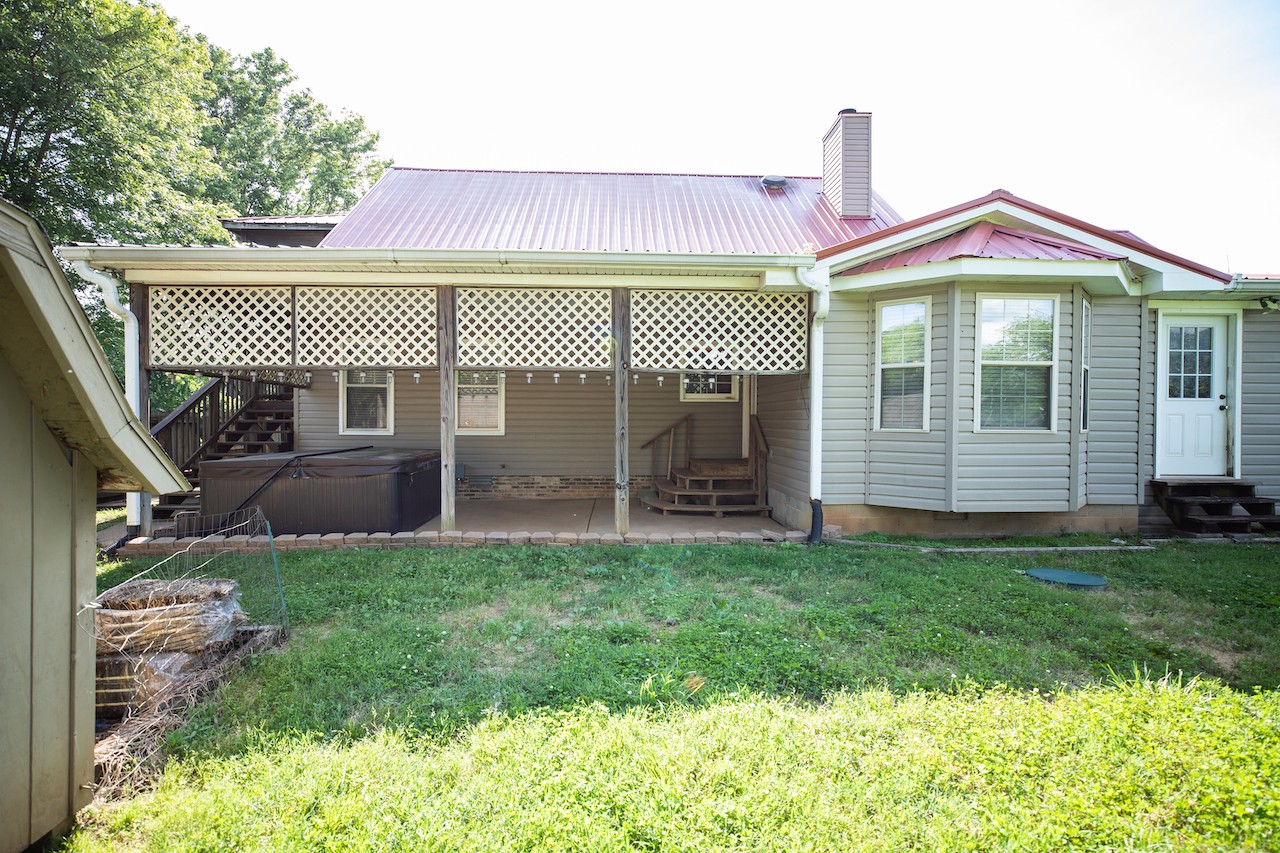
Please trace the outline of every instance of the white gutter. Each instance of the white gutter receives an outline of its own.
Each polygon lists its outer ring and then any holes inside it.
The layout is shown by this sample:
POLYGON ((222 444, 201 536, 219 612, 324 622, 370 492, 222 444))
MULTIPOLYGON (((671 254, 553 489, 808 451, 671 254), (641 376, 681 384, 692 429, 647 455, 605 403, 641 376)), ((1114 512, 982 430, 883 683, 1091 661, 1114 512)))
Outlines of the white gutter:
MULTIPOLYGON (((109 311, 122 319, 124 326, 125 388, 126 401, 134 416, 141 419, 141 391, 139 343, 139 323, 135 314, 120 302, 116 278, 94 270, 86 260, 73 260, 72 267, 83 279, 97 285, 101 290, 105 304, 109 311)), ((126 525, 131 533, 140 532, 146 536, 150 533, 150 507, 149 496, 142 492, 129 492, 126 496, 126 525)))
POLYGON ((796 267, 796 278, 815 294, 810 345, 811 349, 810 372, 810 453, 809 494, 813 518, 809 542, 819 542, 822 534, 821 496, 822 492, 822 462, 824 359, 824 325, 830 309, 830 294, 829 267, 819 269, 816 264, 811 268, 796 267))

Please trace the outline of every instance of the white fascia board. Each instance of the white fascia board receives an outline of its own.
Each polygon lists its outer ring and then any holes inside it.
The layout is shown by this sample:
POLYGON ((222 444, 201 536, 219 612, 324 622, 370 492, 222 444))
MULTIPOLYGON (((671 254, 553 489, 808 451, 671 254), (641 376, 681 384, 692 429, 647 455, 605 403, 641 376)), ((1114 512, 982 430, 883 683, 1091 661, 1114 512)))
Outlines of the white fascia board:
POLYGON ((1015 259, 961 258, 916 266, 895 268, 845 277, 832 277, 832 292, 885 289, 957 280, 1004 282, 1032 279, 1048 282, 1081 282, 1091 295, 1138 295, 1139 283, 1131 278, 1122 262, 1109 261, 1015 259))
POLYGON ((892 235, 825 259, 835 272, 889 255, 908 246, 923 244, 983 220, 1053 235, 1125 257, 1131 262, 1155 273, 1142 276, 1143 292, 1131 295, 1147 295, 1171 290, 1202 293, 1222 290, 1226 286, 1220 280, 1197 273, 1129 246, 1106 239, 1092 232, 1071 226, 1000 199, 995 199, 981 206, 961 211, 910 230, 892 235))
POLYGON ((578 272, 589 274, 606 271, 615 274, 760 276, 765 270, 813 266, 814 255, 589 252, 585 251, 386 249, 218 247, 74 246, 59 249, 66 260, 84 260, 97 269, 121 273, 127 281, 151 280, 154 273, 167 272, 169 282, 177 272, 216 271, 229 280, 271 273, 315 274, 324 272, 349 276, 351 281, 366 281, 370 273, 399 274, 398 282, 404 283, 404 273, 443 274, 455 281, 458 274, 481 273, 506 274, 513 270, 528 274, 544 269, 559 274, 578 272))
POLYGON ((1177 291, 1202 293, 1223 290, 1225 283, 1215 278, 1198 273, 1130 246, 1109 240, 1094 233, 1065 224, 1059 221, 1022 208, 998 201, 994 205, 1003 212, 1041 230, 1052 233, 1082 244, 1125 257, 1131 262, 1155 273, 1142 276, 1143 288, 1142 293, 1132 295, 1151 295, 1162 292, 1177 291))
MULTIPOLYGON (((833 282, 840 271, 892 254, 908 246, 920 245, 947 235, 977 222, 992 219, 992 215, 1007 206, 997 200, 978 207, 958 212, 944 218, 931 221, 911 229, 869 242, 859 247, 825 258, 824 262, 832 269, 833 282)), ((1001 217, 1001 224, 1014 224, 1001 217)))

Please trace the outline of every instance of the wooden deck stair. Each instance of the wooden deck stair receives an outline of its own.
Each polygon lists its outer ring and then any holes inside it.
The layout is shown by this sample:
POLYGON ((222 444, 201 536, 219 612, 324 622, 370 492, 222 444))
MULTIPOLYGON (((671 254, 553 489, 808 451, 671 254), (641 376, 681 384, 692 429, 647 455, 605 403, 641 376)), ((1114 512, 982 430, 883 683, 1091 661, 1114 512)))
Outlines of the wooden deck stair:
POLYGON ((654 478, 656 496, 641 496, 642 504, 665 514, 676 513, 707 514, 720 517, 730 514, 768 514, 771 508, 763 502, 760 486, 753 474, 753 466, 750 459, 690 459, 688 467, 672 469, 670 478, 654 478))
POLYGON ((1197 480, 1161 479, 1151 481, 1154 497, 1178 530, 1198 534, 1243 534, 1266 531, 1280 531, 1280 517, 1275 510, 1280 499, 1256 495, 1256 484, 1237 480, 1215 479, 1197 480))
POLYGON ((193 486, 192 491, 162 495, 152 514, 157 519, 170 518, 180 513, 199 512, 200 500, 199 466, 203 461, 263 453, 288 451, 294 448, 294 424, 293 387, 288 384, 242 381, 233 378, 211 380, 177 410, 153 429, 152 433, 171 456, 193 486))

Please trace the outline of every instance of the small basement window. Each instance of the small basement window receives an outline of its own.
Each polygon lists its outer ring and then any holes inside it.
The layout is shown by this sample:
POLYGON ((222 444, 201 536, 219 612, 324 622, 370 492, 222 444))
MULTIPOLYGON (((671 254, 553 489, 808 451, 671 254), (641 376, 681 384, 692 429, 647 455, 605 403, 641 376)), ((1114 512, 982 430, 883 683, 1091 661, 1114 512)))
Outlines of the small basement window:
POLYGON ((687 373, 682 375, 680 391, 680 401, 703 402, 718 401, 733 402, 739 400, 739 378, 735 375, 704 373, 687 373))
POLYGON ((455 433, 459 435, 505 435, 505 382, 501 373, 495 370, 473 371, 459 369, 456 373, 457 387, 457 409, 455 433))
POLYGON ((394 434, 394 372, 385 370, 363 369, 351 369, 340 372, 340 434, 394 434))

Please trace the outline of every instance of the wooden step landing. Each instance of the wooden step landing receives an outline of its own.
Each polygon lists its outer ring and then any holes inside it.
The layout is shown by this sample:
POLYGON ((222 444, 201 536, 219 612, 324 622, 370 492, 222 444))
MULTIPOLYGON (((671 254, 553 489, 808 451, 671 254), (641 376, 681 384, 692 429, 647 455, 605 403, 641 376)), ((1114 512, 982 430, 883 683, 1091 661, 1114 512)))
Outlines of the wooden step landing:
POLYGON ((771 506, 756 504, 727 504, 715 505, 676 503, 656 497, 642 495, 640 499, 643 506, 660 511, 665 515, 673 513, 708 514, 717 517, 740 514, 767 515, 771 510, 771 506))
POLYGON ((733 497, 737 496, 750 497, 755 496, 756 490, 752 485, 745 485, 738 487, 716 488, 704 488, 680 485, 670 479, 657 479, 654 484, 660 496, 666 498, 673 495, 678 496, 717 498, 722 496, 733 497))

